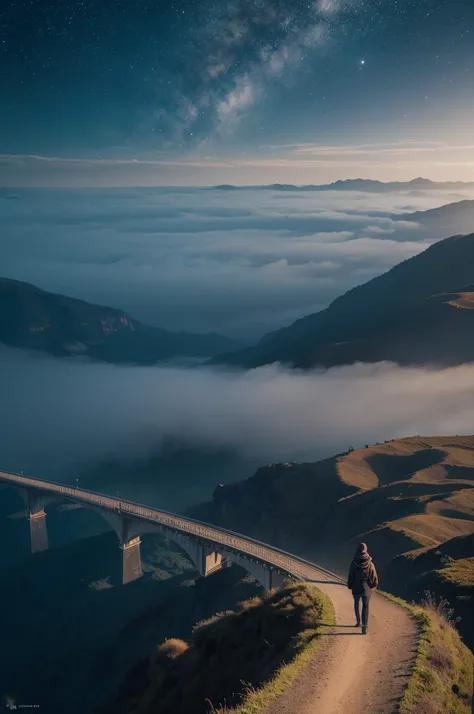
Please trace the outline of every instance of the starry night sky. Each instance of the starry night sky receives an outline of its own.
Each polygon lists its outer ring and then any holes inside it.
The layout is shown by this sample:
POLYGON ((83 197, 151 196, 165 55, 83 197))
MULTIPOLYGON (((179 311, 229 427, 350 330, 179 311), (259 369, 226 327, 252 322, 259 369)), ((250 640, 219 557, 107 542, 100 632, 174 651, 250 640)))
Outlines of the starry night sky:
POLYGON ((420 142, 474 145, 474 2, 470 0, 216 0, 166 0, 3 0, 0 12, 0 154, 84 159, 177 160, 188 157, 222 157, 238 161, 257 156, 266 159, 285 156, 301 144, 334 147, 373 144, 402 144, 406 148, 420 142))

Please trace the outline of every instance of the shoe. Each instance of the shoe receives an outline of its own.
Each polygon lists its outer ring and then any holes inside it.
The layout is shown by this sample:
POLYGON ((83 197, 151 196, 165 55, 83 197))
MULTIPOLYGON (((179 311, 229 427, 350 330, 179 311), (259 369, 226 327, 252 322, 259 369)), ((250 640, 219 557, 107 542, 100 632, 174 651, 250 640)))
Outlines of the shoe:
POLYGON ((367 634, 367 628, 366 626, 362 626, 362 634, 365 635, 367 634))
POLYGON ((356 622, 355 626, 353 626, 357 628, 361 627, 361 623, 360 622, 356 622))

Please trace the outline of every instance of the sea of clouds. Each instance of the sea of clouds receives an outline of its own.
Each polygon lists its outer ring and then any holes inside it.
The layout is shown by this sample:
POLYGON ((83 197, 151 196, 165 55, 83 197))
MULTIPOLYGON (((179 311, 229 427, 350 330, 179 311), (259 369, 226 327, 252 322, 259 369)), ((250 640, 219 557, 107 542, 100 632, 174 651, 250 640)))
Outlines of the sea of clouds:
POLYGON ((445 237, 415 221, 393 219, 397 214, 432 208, 460 198, 439 191, 423 194, 370 194, 339 192, 223 191, 204 189, 145 189, 71 190, 23 190, 14 194, 19 198, 0 199, 2 230, 0 234, 1 276, 32 282, 42 288, 127 310, 138 320, 173 330, 214 331, 254 341, 267 331, 285 325, 302 316, 325 307, 340 294, 424 250, 434 240, 445 237))

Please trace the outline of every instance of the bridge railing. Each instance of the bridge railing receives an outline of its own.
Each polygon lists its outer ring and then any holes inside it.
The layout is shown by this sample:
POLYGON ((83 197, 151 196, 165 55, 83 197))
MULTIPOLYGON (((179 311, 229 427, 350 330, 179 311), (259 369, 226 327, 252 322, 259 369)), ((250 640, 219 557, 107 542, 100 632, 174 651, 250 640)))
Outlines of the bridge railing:
POLYGON ((0 472, 0 481, 14 485, 37 489, 57 494, 63 497, 119 513, 126 513, 135 518, 162 525, 198 538, 211 544, 217 544, 227 549, 244 554, 284 572, 301 579, 322 579, 343 583, 342 579, 334 573, 304 559, 280 549, 244 535, 200 521, 150 507, 124 499, 113 498, 104 494, 75 487, 65 486, 56 482, 48 481, 14 473, 0 472))

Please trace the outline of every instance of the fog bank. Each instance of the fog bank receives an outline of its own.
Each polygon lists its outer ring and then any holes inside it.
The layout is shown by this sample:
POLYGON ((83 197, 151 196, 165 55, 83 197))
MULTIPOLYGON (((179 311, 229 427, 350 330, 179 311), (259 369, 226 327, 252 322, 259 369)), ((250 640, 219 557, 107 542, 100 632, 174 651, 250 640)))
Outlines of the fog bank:
POLYGON ((87 362, 57 360, 38 354, 33 355, 3 347, 0 351, 0 383, 2 398, 0 417, 0 468, 42 474, 49 469, 54 476, 74 464, 100 460, 109 456, 145 456, 155 450, 163 437, 173 436, 195 444, 236 449, 245 456, 258 457, 262 463, 283 460, 311 460, 353 447, 401 436, 472 433, 474 429, 474 364, 444 370, 406 369, 390 364, 358 365, 308 373, 289 372, 278 366, 270 366, 244 373, 213 371, 208 369, 115 367, 87 362))

